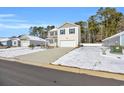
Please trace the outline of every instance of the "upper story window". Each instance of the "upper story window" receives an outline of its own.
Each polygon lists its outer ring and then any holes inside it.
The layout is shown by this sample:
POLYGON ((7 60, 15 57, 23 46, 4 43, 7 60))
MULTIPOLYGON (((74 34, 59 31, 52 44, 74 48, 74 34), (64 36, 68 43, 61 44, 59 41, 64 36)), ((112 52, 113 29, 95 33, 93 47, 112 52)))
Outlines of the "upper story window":
POLYGON ((71 28, 73 29, 69 29, 69 34, 75 34, 75 28, 71 28))
POLYGON ((61 36, 63 34, 65 34, 65 29, 61 30, 60 31, 61 36))
POLYGON ((54 34, 54 32, 50 32, 50 36, 53 36, 54 34))

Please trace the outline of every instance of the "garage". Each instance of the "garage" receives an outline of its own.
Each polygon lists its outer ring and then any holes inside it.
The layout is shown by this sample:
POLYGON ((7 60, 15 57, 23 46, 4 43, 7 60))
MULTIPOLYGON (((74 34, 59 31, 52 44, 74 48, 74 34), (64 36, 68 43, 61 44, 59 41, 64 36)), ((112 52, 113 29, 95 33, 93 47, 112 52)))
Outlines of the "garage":
POLYGON ((21 47, 26 47, 30 45, 30 41, 22 40, 20 43, 21 47))
POLYGON ((61 42, 60 40, 60 47, 76 47, 76 41, 72 40, 65 40, 67 41, 62 40, 61 42))

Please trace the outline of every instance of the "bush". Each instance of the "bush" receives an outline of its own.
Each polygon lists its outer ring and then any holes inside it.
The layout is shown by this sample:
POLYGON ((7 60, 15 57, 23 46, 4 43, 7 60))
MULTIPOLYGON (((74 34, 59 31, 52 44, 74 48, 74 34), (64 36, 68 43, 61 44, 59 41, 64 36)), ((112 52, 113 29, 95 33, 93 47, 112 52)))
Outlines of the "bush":
POLYGON ((29 47, 33 49, 34 49, 35 45, 34 47, 34 44, 29 45, 29 47))
POLYGON ((123 52, 123 48, 121 46, 117 45, 115 46, 111 46, 110 49, 110 53, 115 53, 122 54, 123 52))
POLYGON ((45 48, 45 45, 41 44, 41 48, 45 48))

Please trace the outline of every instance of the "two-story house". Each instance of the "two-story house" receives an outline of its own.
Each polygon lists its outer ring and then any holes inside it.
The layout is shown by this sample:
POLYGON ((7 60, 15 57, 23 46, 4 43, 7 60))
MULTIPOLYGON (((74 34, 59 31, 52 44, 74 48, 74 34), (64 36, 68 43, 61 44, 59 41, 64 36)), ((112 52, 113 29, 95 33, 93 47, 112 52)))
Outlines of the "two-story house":
POLYGON ((58 28, 58 46, 61 47, 78 47, 78 46, 80 43, 81 39, 80 26, 79 26, 75 24, 70 23, 66 23, 64 24, 58 28))
POLYGON ((80 26, 79 26, 75 24, 70 23, 66 23, 56 29, 50 30, 48 34, 48 38, 51 38, 51 41, 49 41, 50 44, 48 45, 52 46, 57 45, 55 46, 62 47, 78 47, 81 41, 81 39, 80 26))

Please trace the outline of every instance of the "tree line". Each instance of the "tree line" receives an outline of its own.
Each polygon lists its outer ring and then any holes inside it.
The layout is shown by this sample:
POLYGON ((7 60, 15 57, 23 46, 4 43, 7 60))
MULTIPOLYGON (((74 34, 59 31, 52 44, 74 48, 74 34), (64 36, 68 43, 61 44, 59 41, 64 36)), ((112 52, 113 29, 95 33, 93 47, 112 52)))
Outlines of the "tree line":
MULTIPOLYGON (((93 43, 100 42, 104 39, 115 34, 120 32, 124 30, 124 17, 123 13, 117 11, 116 8, 113 8, 107 7, 105 8, 99 8, 96 13, 95 15, 91 15, 88 19, 87 21, 83 21, 83 20, 76 22, 75 23, 75 24, 80 25, 81 31, 81 39, 82 43, 93 43)), ((32 27, 30 27, 30 35, 32 35, 37 36, 42 38, 46 38, 47 36, 48 31, 56 27, 53 25, 51 26, 47 26, 46 28, 42 27, 36 27, 38 26, 32 27)))
POLYGON ((38 26, 40 27, 36 26, 32 27, 29 28, 29 35, 31 35, 39 37, 44 39, 47 38, 48 31, 49 31, 54 28, 56 27, 53 25, 52 26, 48 25, 45 29, 45 27, 38 26))

